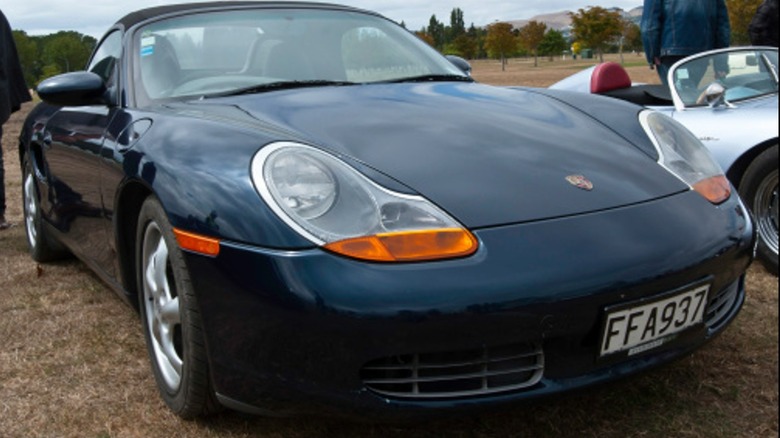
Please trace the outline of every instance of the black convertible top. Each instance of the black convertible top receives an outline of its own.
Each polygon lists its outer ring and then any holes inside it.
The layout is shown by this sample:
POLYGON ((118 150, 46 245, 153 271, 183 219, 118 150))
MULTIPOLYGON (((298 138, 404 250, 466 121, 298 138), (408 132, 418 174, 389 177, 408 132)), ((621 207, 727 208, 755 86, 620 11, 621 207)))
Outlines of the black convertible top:
POLYGON ((245 1, 219 1, 217 2, 189 3, 167 5, 142 9, 131 13, 118 20, 116 24, 122 25, 125 29, 129 29, 137 24, 152 18, 175 13, 195 11, 210 9, 226 9, 250 7, 273 8, 321 8, 351 11, 367 12, 377 15, 372 12, 341 5, 323 3, 303 2, 245 1))

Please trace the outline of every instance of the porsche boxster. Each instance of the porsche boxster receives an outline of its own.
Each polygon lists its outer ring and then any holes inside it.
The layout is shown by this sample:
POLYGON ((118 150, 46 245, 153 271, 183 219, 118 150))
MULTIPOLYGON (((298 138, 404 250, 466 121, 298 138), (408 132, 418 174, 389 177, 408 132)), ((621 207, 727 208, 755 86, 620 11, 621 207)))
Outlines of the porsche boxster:
POLYGON ((28 115, 20 140, 26 233, 32 257, 39 262, 74 253, 139 312, 155 380, 164 401, 179 416, 190 419, 226 407, 246 412, 275 415, 311 412, 372 417, 404 417, 491 407, 598 385, 664 364, 688 354, 724 330, 737 315, 745 298, 744 275, 756 248, 753 224, 737 193, 702 143, 675 120, 640 106, 603 97, 541 89, 510 90, 475 83, 469 75, 399 25, 374 13, 343 6, 305 3, 217 2, 155 7, 124 16, 101 39, 85 70, 48 78, 36 88, 43 102, 28 115))

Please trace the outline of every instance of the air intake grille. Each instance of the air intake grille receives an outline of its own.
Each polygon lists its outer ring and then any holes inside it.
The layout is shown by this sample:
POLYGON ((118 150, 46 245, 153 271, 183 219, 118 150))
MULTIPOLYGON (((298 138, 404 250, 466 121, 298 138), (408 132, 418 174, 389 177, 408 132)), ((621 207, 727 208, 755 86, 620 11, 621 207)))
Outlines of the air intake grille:
POLYGON ((379 359, 367 363, 361 370, 361 377, 366 387, 382 395, 401 398, 411 398, 442 399, 467 397, 516 390, 533 386, 541 379, 544 369, 544 356, 541 347, 531 343, 525 343, 499 347, 485 348, 456 352, 413 354, 396 356, 379 359))
POLYGON ((719 292, 710 302, 706 310, 705 318, 705 322, 708 328, 712 330, 716 330, 720 329, 721 325, 725 323, 734 305, 736 304, 739 293, 739 281, 737 281, 719 292))

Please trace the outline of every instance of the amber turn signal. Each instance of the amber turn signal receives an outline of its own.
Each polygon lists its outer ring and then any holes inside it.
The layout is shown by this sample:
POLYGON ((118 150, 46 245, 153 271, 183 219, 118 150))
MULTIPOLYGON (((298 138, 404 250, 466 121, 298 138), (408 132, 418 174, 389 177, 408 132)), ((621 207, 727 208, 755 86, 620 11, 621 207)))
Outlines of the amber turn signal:
POLYGON ((387 233, 348 239, 326 244, 325 248, 335 253, 358 259, 374 261, 395 262, 402 262, 432 260, 461 257, 473 254, 478 249, 478 241, 468 230, 456 228, 447 229, 422 230, 387 233))
POLYGON ((713 204, 718 204, 728 199, 731 193, 730 185, 726 177, 722 175, 718 175, 704 179, 694 184, 693 189, 713 204))
POLYGON ((220 240, 213 238, 204 236, 174 228, 174 234, 180 247, 183 249, 209 256, 218 256, 220 249, 220 240))

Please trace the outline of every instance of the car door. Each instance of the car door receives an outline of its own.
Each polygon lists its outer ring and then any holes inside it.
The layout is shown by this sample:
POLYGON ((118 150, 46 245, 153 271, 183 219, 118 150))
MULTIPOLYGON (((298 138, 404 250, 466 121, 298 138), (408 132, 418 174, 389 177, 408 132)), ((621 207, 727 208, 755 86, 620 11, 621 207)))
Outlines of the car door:
MULTIPOLYGON (((110 222, 105 212, 101 188, 101 152, 107 128, 117 112, 112 104, 97 104, 77 107, 63 107, 47 122, 44 134, 46 157, 51 187, 52 210, 50 219, 68 241, 70 247, 89 263, 114 279, 112 247, 109 243, 110 222)), ((109 34, 103 39, 93 55, 87 70, 102 76, 110 92, 117 82, 117 63, 121 54, 121 32, 117 30, 109 34)))

